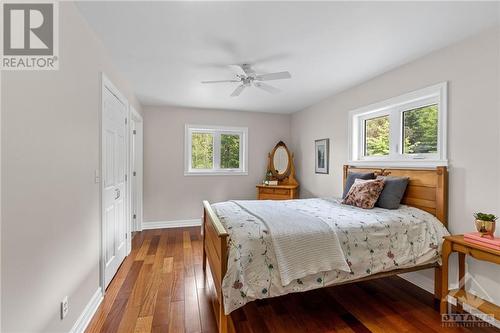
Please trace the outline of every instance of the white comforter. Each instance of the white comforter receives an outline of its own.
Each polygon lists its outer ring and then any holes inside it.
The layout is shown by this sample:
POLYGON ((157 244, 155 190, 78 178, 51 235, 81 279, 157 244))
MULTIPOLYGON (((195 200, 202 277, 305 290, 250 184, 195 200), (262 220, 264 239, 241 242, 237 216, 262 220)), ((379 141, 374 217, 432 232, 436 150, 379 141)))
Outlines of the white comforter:
POLYGON ((333 228, 340 242, 341 248, 351 272, 343 271, 341 267, 308 275, 302 278, 298 278, 285 285, 282 284, 275 248, 269 229, 259 217, 234 202, 215 203, 213 207, 229 234, 229 244, 228 267, 222 285, 226 315, 252 300, 283 295, 289 293, 309 290, 385 271, 435 262, 439 260, 442 237, 449 234, 442 224, 431 214, 412 207, 404 206, 396 210, 387 210, 379 208, 367 210, 345 205, 334 199, 307 199, 303 200, 274 201, 280 205, 280 209, 288 209, 312 216, 325 222, 333 228))
MULTIPOLYGON (((300 205, 289 204, 285 201, 278 201, 268 200, 264 201, 254 200, 246 201, 232 201, 246 211, 260 220, 269 232, 275 255, 282 286, 286 286, 292 281, 315 273, 337 269, 350 272, 350 268, 347 263, 336 233, 332 220, 319 218, 307 211, 302 212, 300 205)), ((318 206, 327 205, 327 201, 319 201, 318 206)), ((322 210, 328 207, 317 207, 322 210)))

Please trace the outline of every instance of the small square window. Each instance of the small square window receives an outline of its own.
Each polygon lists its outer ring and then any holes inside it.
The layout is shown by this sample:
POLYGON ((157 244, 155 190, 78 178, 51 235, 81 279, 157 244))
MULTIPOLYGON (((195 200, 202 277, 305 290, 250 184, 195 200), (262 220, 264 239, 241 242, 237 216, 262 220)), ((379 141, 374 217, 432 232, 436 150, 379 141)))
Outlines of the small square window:
POLYGON ((186 125, 185 134, 185 175, 247 175, 247 141, 248 132, 247 128, 233 127, 206 126, 186 125))

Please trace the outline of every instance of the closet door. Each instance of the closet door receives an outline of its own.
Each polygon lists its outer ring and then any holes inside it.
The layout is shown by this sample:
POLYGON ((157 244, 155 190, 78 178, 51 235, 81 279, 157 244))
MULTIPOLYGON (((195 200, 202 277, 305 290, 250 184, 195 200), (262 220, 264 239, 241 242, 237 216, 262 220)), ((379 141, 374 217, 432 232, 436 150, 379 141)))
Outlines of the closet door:
POLYGON ((116 96, 108 89, 104 87, 102 96, 103 100, 102 129, 102 151, 103 173, 102 177, 103 187, 102 197, 103 211, 103 254, 105 277, 105 286, 106 288, 126 256, 127 227, 126 229, 127 191, 126 180, 127 160, 127 106, 116 96))

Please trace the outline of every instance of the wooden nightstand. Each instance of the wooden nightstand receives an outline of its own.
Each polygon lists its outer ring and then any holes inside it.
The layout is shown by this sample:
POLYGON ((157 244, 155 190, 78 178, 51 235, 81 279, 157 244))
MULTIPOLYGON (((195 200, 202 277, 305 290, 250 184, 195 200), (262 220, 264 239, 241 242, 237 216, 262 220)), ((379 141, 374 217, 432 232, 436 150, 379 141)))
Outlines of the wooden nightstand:
POLYGON ((299 191, 298 192, 299 185, 278 185, 274 186, 262 185, 257 185, 257 200, 281 200, 298 199, 299 191))
POLYGON ((500 265, 500 251, 474 244, 465 241, 463 235, 454 235, 444 237, 444 241, 442 249, 442 295, 440 305, 440 311, 442 315, 448 313, 447 295, 457 298, 457 309, 462 312, 464 303, 477 309, 486 314, 493 314, 494 318, 500 321, 500 307, 494 304, 484 300, 470 293, 465 290, 465 256, 469 255, 478 260, 486 261, 500 265), (452 252, 458 252, 459 268, 459 289, 449 290, 448 281, 448 263, 449 257, 452 252))

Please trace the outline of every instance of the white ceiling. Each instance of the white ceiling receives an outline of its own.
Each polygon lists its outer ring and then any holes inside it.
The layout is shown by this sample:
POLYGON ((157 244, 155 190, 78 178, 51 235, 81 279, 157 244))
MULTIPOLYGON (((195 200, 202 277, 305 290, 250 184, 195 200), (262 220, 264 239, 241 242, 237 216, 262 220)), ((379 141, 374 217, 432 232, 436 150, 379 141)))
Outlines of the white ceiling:
POLYGON ((77 6, 108 49, 116 65, 131 83, 140 101, 145 105, 172 105, 190 107, 286 113, 295 112, 329 96, 454 42, 458 41, 499 23, 499 3, 493 2, 314 2, 79 2, 77 6), (226 65, 249 63, 260 73, 290 70, 293 79, 268 82, 284 91, 275 96, 255 88, 247 89, 237 98, 228 97, 238 83, 204 85, 199 82, 205 80, 232 79, 239 69, 226 65))

